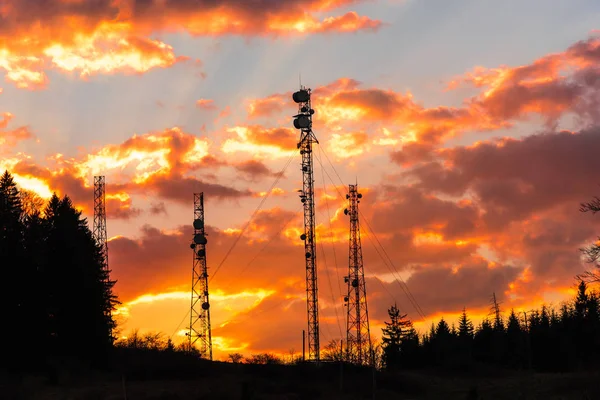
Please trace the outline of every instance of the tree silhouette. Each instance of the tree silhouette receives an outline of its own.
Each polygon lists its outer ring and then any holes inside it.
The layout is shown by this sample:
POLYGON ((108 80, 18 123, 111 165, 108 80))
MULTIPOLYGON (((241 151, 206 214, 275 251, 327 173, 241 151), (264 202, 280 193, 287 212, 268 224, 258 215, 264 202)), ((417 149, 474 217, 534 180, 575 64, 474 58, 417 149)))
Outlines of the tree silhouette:
POLYGON ((5 326, 18 327, 18 336, 8 329, 2 329, 2 366, 19 370, 41 368, 44 363, 53 364, 55 359, 72 358, 92 363, 105 362, 112 342, 111 332, 115 325, 110 313, 118 302, 112 291, 114 283, 108 280, 108 272, 104 270, 101 252, 91 233, 86 221, 67 196, 61 200, 55 193, 43 209, 43 200, 31 192, 19 191, 11 175, 6 171, 0 179, 0 271, 7 282, 0 291, 0 299, 3 305, 5 326))
POLYGON ((396 369, 400 367, 402 363, 402 359, 401 355, 402 349, 402 343, 405 338, 414 341, 415 334, 410 321, 406 319, 407 314, 401 315, 397 306, 393 305, 388 311, 390 322, 385 321, 386 328, 382 328, 383 337, 382 335, 383 362, 387 369, 396 369))
MULTIPOLYGON (((600 236, 598 236, 596 242, 586 247, 580 249, 589 263, 595 263, 596 268, 600 268, 600 264, 597 263, 600 257, 600 236)), ((591 201, 584 203, 580 203, 580 212, 586 213, 590 211, 593 215, 600 211, 600 197, 594 197, 591 201)), ((581 276, 593 281, 600 281, 600 274, 595 271, 587 271, 587 273, 581 276)))

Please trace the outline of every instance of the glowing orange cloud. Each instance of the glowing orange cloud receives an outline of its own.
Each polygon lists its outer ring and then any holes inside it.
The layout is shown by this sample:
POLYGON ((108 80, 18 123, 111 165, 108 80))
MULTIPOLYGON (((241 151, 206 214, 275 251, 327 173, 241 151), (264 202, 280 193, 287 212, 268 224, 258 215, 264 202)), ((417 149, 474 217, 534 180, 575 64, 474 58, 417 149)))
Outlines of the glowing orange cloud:
POLYGON ((188 58, 175 56, 170 46, 148 36, 157 31, 186 31, 194 35, 283 35, 309 33, 376 31, 382 23, 352 12, 336 17, 328 17, 320 21, 311 14, 328 11, 353 3, 353 0, 331 1, 327 0, 287 1, 284 6, 278 2, 264 1, 257 3, 217 1, 201 2, 191 0, 169 1, 102 0, 90 3, 67 0, 49 0, 40 5, 27 2, 14 1, 3 4, 0 13, 3 23, 0 29, 0 67, 6 71, 6 79, 21 88, 34 89, 44 88, 48 81, 45 71, 52 68, 67 72, 76 72, 83 78, 100 73, 143 73, 158 67, 169 67, 188 58))
POLYGON ((35 137, 29 129, 28 127, 22 126, 12 130, 5 130, 9 124, 13 117, 13 115, 5 112, 0 117, 0 149, 5 150, 16 145, 20 141, 30 139, 35 137))
POLYGON ((296 149, 297 138, 298 134, 291 128, 275 128, 269 129, 256 125, 249 126, 239 126, 227 129, 227 133, 236 134, 222 143, 221 150, 225 153, 245 152, 261 157, 281 158, 290 156, 290 150, 296 149))

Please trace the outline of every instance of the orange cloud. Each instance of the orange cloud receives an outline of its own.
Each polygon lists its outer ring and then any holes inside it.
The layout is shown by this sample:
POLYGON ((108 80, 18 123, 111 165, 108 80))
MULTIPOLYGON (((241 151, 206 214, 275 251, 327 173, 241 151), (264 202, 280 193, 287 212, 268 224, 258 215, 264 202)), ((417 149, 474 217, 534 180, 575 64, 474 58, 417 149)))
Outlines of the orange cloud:
POLYGON ((22 126, 12 130, 6 130, 6 129, 13 117, 13 115, 9 113, 5 112, 0 117, 0 149, 6 150, 10 147, 14 147, 17 143, 23 140, 31 139, 35 137, 29 129, 28 127, 22 126))
POLYGON ((34 89, 44 88, 48 81, 45 71, 51 68, 66 72, 76 72, 82 78, 101 73, 144 73, 154 68, 166 68, 188 58, 175 56, 172 47, 148 36, 158 31, 170 32, 183 30, 195 35, 283 35, 309 33, 375 31, 381 26, 381 22, 350 12, 338 17, 328 17, 319 21, 312 13, 327 12, 351 4, 354 0, 337 0, 287 1, 284 6, 278 3, 264 0, 258 3, 218 1, 166 1, 102 0, 91 3, 66 0, 49 0, 42 5, 28 1, 11 2, 3 5, 0 11, 3 23, 0 29, 0 67, 6 71, 6 79, 21 88, 34 89))
POLYGON ((540 114, 551 120, 555 120, 566 112, 571 112, 598 120, 597 101, 591 101, 600 83, 600 73, 596 67, 600 52, 600 38, 592 37, 587 40, 576 43, 563 52, 542 57, 527 65, 515 67, 504 66, 493 69, 477 67, 472 71, 451 81, 448 87, 455 88, 464 84, 486 89, 482 94, 471 99, 469 105, 497 120, 521 119, 533 114, 540 114))
POLYGON ((206 110, 214 110, 218 107, 214 104, 214 100, 210 99, 200 99, 196 102, 196 106, 201 109, 206 110))
POLYGON ((246 152, 261 157, 272 157, 276 158, 289 157, 290 151, 297 148, 298 133, 293 128, 273 128, 269 129, 256 125, 238 126, 232 128, 228 128, 226 132, 235 134, 235 136, 225 140, 221 146, 221 150, 225 153, 246 152))

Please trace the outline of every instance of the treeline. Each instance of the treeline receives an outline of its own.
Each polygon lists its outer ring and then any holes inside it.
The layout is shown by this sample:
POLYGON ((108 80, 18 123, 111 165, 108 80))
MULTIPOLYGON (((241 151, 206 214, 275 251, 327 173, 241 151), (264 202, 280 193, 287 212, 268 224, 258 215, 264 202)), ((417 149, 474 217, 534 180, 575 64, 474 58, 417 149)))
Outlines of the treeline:
POLYGON ((513 369, 529 369, 548 372, 562 372, 600 367, 600 297, 598 293, 590 290, 584 281, 580 281, 575 298, 556 309, 547 307, 518 313, 512 309, 507 318, 503 317, 496 303, 493 309, 492 318, 483 320, 479 326, 475 327, 464 309, 457 326, 451 326, 442 318, 437 324, 433 324, 426 335, 418 335, 409 320, 394 305, 388 310, 389 318, 383 331, 383 364, 388 369, 407 369, 433 367, 448 367, 454 369, 467 369, 484 364, 513 369))
POLYGON ((55 193, 47 203, 31 192, 19 190, 10 174, 6 172, 0 177, 0 273, 2 277, 2 287, 0 291, 0 302, 3 312, 3 322, 0 331, 0 369, 18 372, 43 369, 71 358, 91 364, 98 364, 105 361, 113 340, 112 334, 115 324, 111 315, 118 301, 112 291, 114 283, 108 280, 108 274, 103 267, 103 256, 93 237, 86 220, 66 196, 61 199, 55 193))

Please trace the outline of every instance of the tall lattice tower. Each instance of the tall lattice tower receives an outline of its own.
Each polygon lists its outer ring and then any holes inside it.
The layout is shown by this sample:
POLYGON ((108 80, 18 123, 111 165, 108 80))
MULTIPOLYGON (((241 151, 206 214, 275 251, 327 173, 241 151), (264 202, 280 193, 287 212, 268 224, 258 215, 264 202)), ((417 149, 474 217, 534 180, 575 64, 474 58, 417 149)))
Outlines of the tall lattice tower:
POLYGON ((305 230, 301 237, 305 245, 306 280, 308 325, 308 360, 318 362, 320 358, 318 302, 316 252, 314 197, 314 188, 312 144, 318 142, 312 130, 312 116, 314 112, 311 106, 311 90, 301 86, 300 90, 294 93, 292 97, 299 107, 298 114, 294 116, 293 126, 300 131, 300 139, 297 145, 302 157, 301 167, 303 176, 303 188, 300 195, 300 199, 304 205, 304 226, 305 230))
MULTIPOLYGON (((95 239, 102 249, 104 268, 108 272, 108 249, 107 240, 106 217, 105 187, 106 185, 105 176, 94 176, 94 210, 93 231, 93 235, 95 239)), ((108 273, 107 278, 108 280, 108 273)))
POLYGON ((370 334, 367 304, 366 286, 364 276, 363 260, 360 233, 359 214, 358 205, 362 196, 358 191, 357 185, 349 185, 349 192, 346 197, 349 203, 349 208, 345 209, 345 214, 350 216, 349 251, 349 274, 344 278, 348 286, 348 295, 344 298, 347 308, 347 336, 346 340, 347 346, 347 360, 352 363, 373 365, 373 357, 370 334))
MULTIPOLYGON (((106 213, 105 188, 106 184, 105 180, 105 176, 94 176, 94 209, 93 232, 93 236, 97 243, 101 248, 103 267, 106 273, 105 278, 105 283, 109 284, 110 279, 109 272, 107 235, 106 220, 106 213)), ((106 318, 112 319, 112 313, 109 308, 105 313, 106 318)), ((110 334, 111 340, 114 340, 112 328, 110 334)))
POLYGON ((203 193, 194 193, 194 219, 193 223, 194 235, 190 246, 193 251, 192 283, 191 296, 190 326, 188 335, 189 339, 190 349, 194 347, 196 342, 200 340, 200 353, 203 358, 208 358, 212 361, 212 345, 209 296, 208 283, 208 276, 206 258, 206 247, 207 241, 205 231, 203 193))

